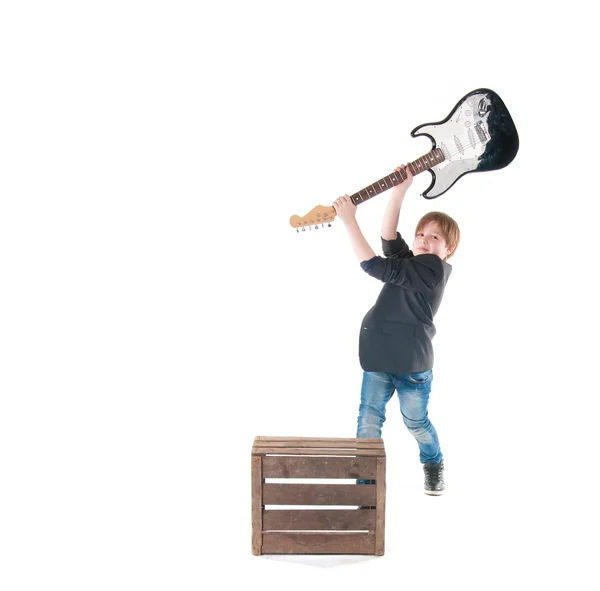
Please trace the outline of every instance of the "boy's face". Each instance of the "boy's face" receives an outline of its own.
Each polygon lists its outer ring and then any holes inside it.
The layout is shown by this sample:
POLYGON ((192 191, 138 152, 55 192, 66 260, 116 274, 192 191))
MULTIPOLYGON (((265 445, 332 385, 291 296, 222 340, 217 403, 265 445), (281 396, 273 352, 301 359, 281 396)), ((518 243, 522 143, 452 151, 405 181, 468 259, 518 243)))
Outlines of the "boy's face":
POLYGON ((438 256, 443 260, 451 253, 453 249, 447 245, 444 237, 441 232, 439 224, 435 221, 431 221, 415 234, 415 236, 412 250, 415 255, 426 254, 434 254, 438 256))

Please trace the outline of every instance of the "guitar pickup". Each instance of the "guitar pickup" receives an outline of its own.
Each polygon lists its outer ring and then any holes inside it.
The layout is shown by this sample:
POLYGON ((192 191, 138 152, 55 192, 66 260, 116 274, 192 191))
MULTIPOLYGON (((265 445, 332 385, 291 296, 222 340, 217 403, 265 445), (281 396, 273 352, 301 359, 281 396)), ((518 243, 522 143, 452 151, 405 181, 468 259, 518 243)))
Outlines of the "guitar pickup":
POLYGON ((440 143, 440 148, 444 157, 444 159, 450 161, 451 159, 451 155, 447 147, 444 143, 440 143))
POLYGON ((464 155, 464 148, 459 138, 455 135, 454 137, 454 141, 457 148, 462 155, 464 155))
POLYGON ((468 132, 468 136, 469 142, 472 148, 475 149, 476 143, 473 131, 469 127, 468 132))

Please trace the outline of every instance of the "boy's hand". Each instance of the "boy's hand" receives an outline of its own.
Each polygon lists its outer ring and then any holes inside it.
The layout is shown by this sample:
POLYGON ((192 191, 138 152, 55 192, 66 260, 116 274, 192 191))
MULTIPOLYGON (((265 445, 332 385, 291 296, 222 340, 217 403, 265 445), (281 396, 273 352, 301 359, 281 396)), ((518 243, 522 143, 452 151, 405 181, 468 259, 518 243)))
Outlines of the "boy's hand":
POLYGON ((347 194, 333 201, 333 206, 335 210, 338 217, 346 224, 350 222, 355 219, 356 209, 356 205, 354 205, 347 194))
POLYGON ((411 186, 413 180, 413 176, 410 170, 407 165, 402 165, 395 168, 394 171, 400 173, 401 170, 404 170, 407 176, 407 177, 403 182, 398 185, 394 186, 391 191, 391 198, 403 199, 407 189, 411 186))

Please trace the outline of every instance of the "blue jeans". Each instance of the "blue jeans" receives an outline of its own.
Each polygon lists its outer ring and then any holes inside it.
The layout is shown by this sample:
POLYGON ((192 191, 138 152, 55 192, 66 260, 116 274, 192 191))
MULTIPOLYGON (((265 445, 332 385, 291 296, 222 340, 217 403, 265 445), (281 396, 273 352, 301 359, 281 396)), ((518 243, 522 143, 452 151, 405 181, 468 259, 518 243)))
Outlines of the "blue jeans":
MULTIPOLYGON (((433 376, 431 370, 421 372, 405 374, 397 374, 373 372, 364 372, 361 394, 356 438, 380 438, 383 424, 385 420, 385 408, 395 391, 398 393, 400 408, 404 423, 417 442, 420 452, 420 462, 440 463, 443 458, 436 431, 429 419, 427 409, 433 376)), ((369 481, 359 480, 358 483, 368 483, 369 481)))

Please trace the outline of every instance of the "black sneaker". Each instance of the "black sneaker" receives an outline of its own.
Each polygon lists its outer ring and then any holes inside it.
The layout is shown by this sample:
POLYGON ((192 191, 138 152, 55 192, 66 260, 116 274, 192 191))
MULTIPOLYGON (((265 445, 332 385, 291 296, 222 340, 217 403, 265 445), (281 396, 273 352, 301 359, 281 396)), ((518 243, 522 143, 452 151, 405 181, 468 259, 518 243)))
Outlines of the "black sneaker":
POLYGON ((424 463, 423 466, 425 478, 424 489, 425 494, 430 495, 441 495, 445 488, 444 479, 443 477, 444 467, 443 462, 439 463, 424 463))

